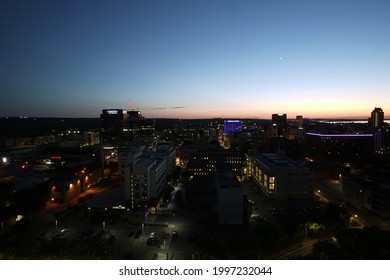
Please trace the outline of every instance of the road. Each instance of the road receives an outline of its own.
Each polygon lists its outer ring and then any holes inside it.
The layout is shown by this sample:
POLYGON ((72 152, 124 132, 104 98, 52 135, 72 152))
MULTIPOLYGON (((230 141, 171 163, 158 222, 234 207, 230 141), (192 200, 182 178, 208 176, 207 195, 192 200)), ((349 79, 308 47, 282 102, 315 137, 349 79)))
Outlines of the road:
POLYGON ((390 230, 390 222, 371 213, 367 210, 359 209, 348 204, 342 199, 342 188, 341 184, 337 181, 333 180, 317 180, 317 184, 316 195, 320 197, 322 201, 329 203, 330 202, 337 203, 344 206, 349 212, 352 216, 354 220, 360 224, 360 227, 369 226, 375 226, 381 228, 385 230, 390 230))
POLYGON ((309 239, 311 240, 306 240, 288 247, 278 252, 267 257, 267 259, 278 260, 283 260, 290 259, 295 256, 305 256, 311 253, 313 248, 314 244, 318 243, 318 239, 309 239))

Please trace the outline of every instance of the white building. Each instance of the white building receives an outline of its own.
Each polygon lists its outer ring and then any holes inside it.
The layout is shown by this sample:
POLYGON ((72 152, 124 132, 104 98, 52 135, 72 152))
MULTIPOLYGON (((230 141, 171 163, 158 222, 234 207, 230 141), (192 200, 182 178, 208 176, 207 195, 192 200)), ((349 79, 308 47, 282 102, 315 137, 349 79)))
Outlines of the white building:
POLYGON ((176 166, 176 151, 173 147, 173 146, 168 144, 164 144, 159 146, 158 145, 156 156, 153 157, 157 157, 156 158, 159 156, 164 157, 167 165, 167 175, 172 174, 176 166))
POLYGON ((133 146, 129 146, 123 145, 118 148, 118 166, 120 171, 123 176, 124 172, 124 168, 129 164, 132 163, 143 155, 144 150, 145 151, 146 147, 143 145, 133 146))
POLYGON ((145 151, 145 146, 139 146, 138 149, 129 150, 121 156, 121 165, 124 166, 124 176, 125 200, 130 202, 130 209, 140 209, 155 212, 158 208, 160 204, 161 196, 163 190, 166 184, 167 175, 172 173, 175 167, 176 159, 176 153, 174 148, 170 145, 162 145, 157 148, 157 151, 145 151))

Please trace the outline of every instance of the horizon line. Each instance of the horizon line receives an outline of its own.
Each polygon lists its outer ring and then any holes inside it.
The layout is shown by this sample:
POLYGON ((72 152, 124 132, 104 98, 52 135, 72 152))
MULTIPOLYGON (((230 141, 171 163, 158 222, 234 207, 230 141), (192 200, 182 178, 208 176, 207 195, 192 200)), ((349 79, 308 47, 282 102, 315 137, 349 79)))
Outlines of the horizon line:
MULTIPOLYGON (((188 117, 184 118, 176 117, 143 117, 146 119, 185 119, 189 120, 204 119, 228 119, 232 120, 236 119, 239 120, 250 119, 267 120, 271 120, 271 118, 251 117, 200 117, 194 118, 188 117)), ((11 118, 14 119, 49 119, 47 118, 56 119, 99 119, 100 117, 72 117, 50 116, 1 116, 0 118, 5 119, 11 118)), ((340 120, 340 121, 345 120, 352 121, 356 120, 357 121, 368 121, 369 117, 312 117, 303 117, 303 119, 310 120, 331 120, 335 121, 340 120)), ((384 120, 390 121, 390 117, 385 117, 384 120)), ((287 118, 287 120, 296 120, 296 118, 287 118)))

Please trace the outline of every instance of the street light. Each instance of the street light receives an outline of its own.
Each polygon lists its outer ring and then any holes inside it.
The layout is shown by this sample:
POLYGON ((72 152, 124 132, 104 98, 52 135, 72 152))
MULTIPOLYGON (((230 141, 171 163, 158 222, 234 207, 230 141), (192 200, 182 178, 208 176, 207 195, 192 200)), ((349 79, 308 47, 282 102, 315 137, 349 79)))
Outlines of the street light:
POLYGON ((55 220, 56 230, 58 229, 58 223, 57 219, 55 220))
POLYGON ((103 227, 103 231, 105 231, 105 221, 103 221, 102 224, 103 227))

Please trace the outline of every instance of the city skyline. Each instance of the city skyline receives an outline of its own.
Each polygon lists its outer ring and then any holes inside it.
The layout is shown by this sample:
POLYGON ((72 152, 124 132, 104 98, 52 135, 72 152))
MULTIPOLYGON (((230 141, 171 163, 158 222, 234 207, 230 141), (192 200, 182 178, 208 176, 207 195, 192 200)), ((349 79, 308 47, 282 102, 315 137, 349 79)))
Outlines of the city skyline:
POLYGON ((390 3, 383 1, 310 1, 249 1, 244 4, 240 1, 115 1, 39 1, 32 3, 28 1, 6 1, 0 10, 0 23, 8 28, 0 30, 2 50, 0 54, 0 90, 2 94, 2 116, 61 117, 98 117, 103 108, 128 108, 131 99, 134 109, 139 109, 147 118, 270 118, 273 113, 286 113, 290 119, 298 115, 310 118, 368 118, 373 107, 381 107, 386 114, 390 109, 390 67, 390 39, 388 35, 390 19, 387 15, 390 3))

